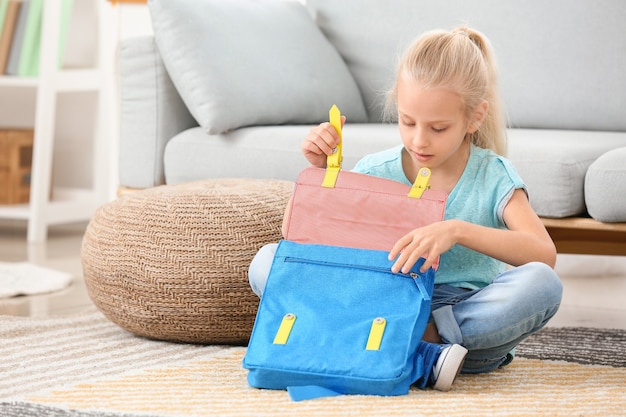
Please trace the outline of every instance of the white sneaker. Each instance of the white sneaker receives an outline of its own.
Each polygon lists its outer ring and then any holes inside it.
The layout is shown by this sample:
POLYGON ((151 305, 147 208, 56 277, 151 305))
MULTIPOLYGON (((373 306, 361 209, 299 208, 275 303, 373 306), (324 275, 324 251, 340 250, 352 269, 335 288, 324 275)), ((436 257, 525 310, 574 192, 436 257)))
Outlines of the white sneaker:
POLYGON ((432 375, 434 381, 433 388, 440 391, 449 391, 455 379, 460 372, 464 362, 467 353, 467 349, 457 344, 449 345, 442 350, 433 368, 432 375))

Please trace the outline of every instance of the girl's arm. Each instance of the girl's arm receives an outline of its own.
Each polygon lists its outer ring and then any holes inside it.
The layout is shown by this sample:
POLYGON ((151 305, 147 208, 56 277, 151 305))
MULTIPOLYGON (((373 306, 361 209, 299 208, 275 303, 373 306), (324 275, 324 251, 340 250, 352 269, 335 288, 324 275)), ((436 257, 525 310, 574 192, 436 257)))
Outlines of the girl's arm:
POLYGON ((426 256, 426 261, 422 267, 423 271, 427 270, 433 263, 437 257, 457 244, 487 255, 513 266, 517 266, 534 261, 542 262, 554 268, 556 260, 556 248, 541 221, 531 207, 523 190, 516 190, 504 211, 503 216, 509 230, 497 229, 474 224, 460 220, 449 220, 432 224, 415 230, 406 235, 395 244, 390 253, 389 260, 398 258, 391 269, 395 272, 401 271, 407 273, 421 256, 426 256))

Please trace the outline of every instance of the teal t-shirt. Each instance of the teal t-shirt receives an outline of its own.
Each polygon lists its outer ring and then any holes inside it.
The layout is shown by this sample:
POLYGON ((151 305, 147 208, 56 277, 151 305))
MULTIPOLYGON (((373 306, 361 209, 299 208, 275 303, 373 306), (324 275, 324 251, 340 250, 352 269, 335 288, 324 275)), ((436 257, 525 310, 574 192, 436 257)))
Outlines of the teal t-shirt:
MULTIPOLYGON (((515 189, 523 189, 526 193, 526 187, 510 161, 489 150, 477 147, 472 145, 467 165, 458 182, 448 197, 444 219, 460 219, 476 224, 494 228, 506 229, 502 214, 515 189)), ((491 283, 507 267, 504 263, 495 259, 459 245, 455 245, 447 252, 441 255, 439 268, 436 275, 436 283, 472 289, 481 288, 491 283)), ((352 171, 385 178, 411 185, 402 168, 402 145, 384 151, 366 156, 357 163, 352 171)))

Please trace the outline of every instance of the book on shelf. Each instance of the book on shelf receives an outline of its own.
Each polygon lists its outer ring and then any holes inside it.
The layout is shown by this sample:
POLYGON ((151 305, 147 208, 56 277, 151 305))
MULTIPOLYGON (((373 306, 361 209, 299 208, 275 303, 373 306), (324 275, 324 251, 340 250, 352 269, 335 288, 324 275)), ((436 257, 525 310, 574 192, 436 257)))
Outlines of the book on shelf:
MULTIPOLYGON (((45 0, 0 0, 12 3, 19 3, 18 8, 17 18, 13 18, 12 34, 9 41, 9 50, 5 64, 1 67, 6 75, 29 77, 35 77, 39 75, 39 64, 41 44, 43 12, 45 0)), ((58 68, 61 66, 72 12, 73 0, 61 0, 60 26, 58 68)), ((4 21, 8 23, 9 7, 7 7, 7 17, 4 21)))
POLYGON ((11 46, 8 59, 5 70, 5 74, 10 75, 17 75, 18 66, 22 47, 26 24, 30 7, 31 0, 22 0, 19 10, 18 18, 15 27, 11 46))
POLYGON ((22 0, 1 0, 4 17, 2 23, 2 30, 0 33, 0 75, 5 73, 6 68, 13 40, 16 25, 19 17, 22 0))
POLYGON ((0 37, 2 33, 7 8, 8 6, 8 0, 0 0, 0 37))
POLYGON ((38 56, 38 46, 40 42, 43 4, 43 0, 29 0, 30 4, 25 26, 19 59, 16 66, 16 73, 13 75, 26 76, 36 76, 38 72, 38 60, 36 63, 34 54, 38 56), (37 67, 33 66, 37 63, 37 67))

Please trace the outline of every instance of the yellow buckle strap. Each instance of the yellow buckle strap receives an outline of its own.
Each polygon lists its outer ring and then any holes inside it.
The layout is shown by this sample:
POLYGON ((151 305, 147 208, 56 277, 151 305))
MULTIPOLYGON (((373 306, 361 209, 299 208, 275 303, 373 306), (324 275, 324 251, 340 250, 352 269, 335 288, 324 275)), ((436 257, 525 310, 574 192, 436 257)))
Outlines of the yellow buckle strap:
POLYGON ((415 181, 408 195, 410 197, 420 199, 423 193, 426 189, 430 188, 429 181, 431 174, 431 170, 426 167, 422 167, 419 171, 415 181))
POLYGON ((366 350, 379 350, 382 340, 386 325, 386 321, 383 317, 379 317, 373 320, 369 336, 366 347, 366 350))
POLYGON ((334 188, 341 168, 342 158, 342 137, 341 114, 339 108, 334 104, 329 111, 329 117, 330 123, 335 129, 339 135, 340 141, 333 153, 327 157, 327 164, 326 173, 323 180, 322 186, 328 188, 334 188))
POLYGON ((277 344, 284 345, 286 344, 289 337, 292 329, 296 320, 296 315, 289 313, 284 316, 280 326, 275 337, 273 344, 277 344))

